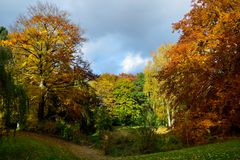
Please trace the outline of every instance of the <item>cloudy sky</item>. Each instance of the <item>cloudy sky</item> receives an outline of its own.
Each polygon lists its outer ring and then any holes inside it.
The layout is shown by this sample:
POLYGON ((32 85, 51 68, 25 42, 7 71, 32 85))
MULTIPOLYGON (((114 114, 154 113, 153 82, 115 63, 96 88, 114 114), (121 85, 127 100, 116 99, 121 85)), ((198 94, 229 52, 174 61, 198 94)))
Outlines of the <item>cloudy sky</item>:
MULTIPOLYGON (((143 69, 147 61, 151 59, 150 52, 156 50, 161 44, 168 43, 172 43, 177 41, 179 35, 176 33, 172 33, 171 24, 178 21, 190 10, 190 4, 191 0, 50 0, 48 1, 54 3, 61 9, 67 10, 70 13, 72 21, 85 30, 85 36, 88 40, 82 48, 86 58, 91 64, 93 71, 98 74, 107 72, 116 74, 124 72, 129 73, 135 73, 143 71, 143 69)), ((8 28, 16 19, 21 14, 26 13, 28 6, 35 4, 38 0, 0 0, 1 7, 0 14, 1 15, 0 24, 8 28)))

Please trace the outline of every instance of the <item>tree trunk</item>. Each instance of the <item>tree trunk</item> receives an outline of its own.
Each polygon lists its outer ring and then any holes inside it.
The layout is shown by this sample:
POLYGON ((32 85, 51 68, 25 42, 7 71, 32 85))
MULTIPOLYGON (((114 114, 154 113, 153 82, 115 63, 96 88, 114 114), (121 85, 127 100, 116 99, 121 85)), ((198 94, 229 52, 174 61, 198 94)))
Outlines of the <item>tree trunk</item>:
POLYGON ((44 92, 41 96, 39 104, 38 113, 38 121, 40 122, 44 120, 44 116, 45 104, 45 96, 44 92))
POLYGON ((166 106, 167 116, 168 123, 168 127, 171 127, 172 125, 171 115, 170 111, 170 107, 168 104, 167 106, 164 100, 164 105, 166 106))
POLYGON ((175 127, 173 126, 175 121, 175 120, 174 116, 175 118, 174 113, 174 109, 172 107, 171 112, 171 126, 175 127))

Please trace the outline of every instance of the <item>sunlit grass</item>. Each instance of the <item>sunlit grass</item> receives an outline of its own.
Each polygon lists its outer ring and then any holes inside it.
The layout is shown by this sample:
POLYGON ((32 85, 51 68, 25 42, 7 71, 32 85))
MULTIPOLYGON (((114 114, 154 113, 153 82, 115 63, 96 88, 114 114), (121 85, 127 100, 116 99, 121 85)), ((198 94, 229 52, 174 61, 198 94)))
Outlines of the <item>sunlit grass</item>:
POLYGON ((199 146, 172 151, 166 152, 162 152, 151 154, 138 156, 134 156, 122 158, 120 159, 129 160, 239 160, 240 158, 240 140, 232 140, 222 143, 209 144, 207 145, 199 146))

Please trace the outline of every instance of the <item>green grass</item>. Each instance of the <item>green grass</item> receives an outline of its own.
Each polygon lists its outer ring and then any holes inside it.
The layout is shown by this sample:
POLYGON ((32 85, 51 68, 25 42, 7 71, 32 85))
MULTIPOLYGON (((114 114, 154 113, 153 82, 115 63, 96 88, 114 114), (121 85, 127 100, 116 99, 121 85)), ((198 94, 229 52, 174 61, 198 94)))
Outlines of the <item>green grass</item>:
POLYGON ((222 143, 209 144, 207 145, 199 146, 172 151, 156 153, 152 154, 136 156, 131 156, 123 158, 121 159, 126 160, 240 160, 240 140, 232 140, 222 143))
POLYGON ((58 146, 55 146, 51 144, 47 144, 43 142, 32 139, 28 137, 11 137, 7 138, 5 137, 0 139, 0 160, 80 160, 74 156, 68 151, 58 146))
MULTIPOLYGON (((80 160, 73 155, 65 149, 59 146, 54 145, 50 143, 45 142, 33 139, 29 137, 12 137, 8 138, 0 138, 0 160, 80 160)), ((240 160, 240 142, 239 138, 234 140, 230 140, 222 143, 217 143, 187 148, 179 150, 142 155, 117 158, 117 157, 112 159, 133 160, 240 160)))

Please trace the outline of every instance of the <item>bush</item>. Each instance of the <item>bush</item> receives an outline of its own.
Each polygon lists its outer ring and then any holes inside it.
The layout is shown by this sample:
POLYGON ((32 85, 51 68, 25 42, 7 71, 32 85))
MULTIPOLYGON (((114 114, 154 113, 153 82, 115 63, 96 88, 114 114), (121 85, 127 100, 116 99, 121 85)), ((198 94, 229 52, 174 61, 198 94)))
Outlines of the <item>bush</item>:
POLYGON ((179 138, 172 133, 168 133, 168 134, 163 135, 162 140, 163 138, 163 144, 165 144, 161 147, 161 151, 168 151, 173 150, 180 149, 184 146, 183 145, 180 139, 181 138, 179 138))
POLYGON ((120 130, 112 132, 105 132, 102 137, 102 141, 103 147, 105 154, 109 154, 115 156, 131 155, 135 155, 141 153, 151 153, 155 152, 160 151, 162 146, 164 142, 162 137, 156 132, 159 124, 158 121, 157 117, 154 112, 150 110, 150 111, 144 113, 142 120, 142 127, 135 128, 134 130, 132 127, 130 132, 130 128, 122 130, 120 130))
POLYGON ((134 146, 134 139, 131 135, 121 132, 118 131, 114 132, 105 131, 102 137, 101 136, 102 144, 102 148, 103 148, 106 155, 116 156, 120 156, 133 155, 139 152, 137 150, 134 146))
POLYGON ((174 135, 174 134, 170 132, 166 134, 159 134, 157 133, 155 128, 145 127, 135 128, 137 127, 123 127, 125 128, 118 129, 114 131, 105 131, 102 135, 98 140, 100 139, 101 148, 106 152, 104 153, 113 156, 125 156, 143 154, 150 153, 173 150, 182 148, 182 144, 179 138, 174 135))
POLYGON ((216 131, 214 131, 214 128, 218 128, 219 126, 218 122, 218 118, 216 114, 208 113, 193 113, 189 111, 188 112, 182 113, 178 113, 175 124, 174 129, 175 135, 179 135, 179 136, 184 144, 189 145, 200 144, 204 144, 208 143, 212 140, 216 133, 216 131))
POLYGON ((96 110, 95 123, 96 132, 101 136, 102 132, 109 130, 113 129, 112 128, 112 121, 107 111, 106 112, 106 107, 102 106, 101 106, 96 110))
POLYGON ((142 117, 142 121, 141 119, 142 123, 141 121, 143 127, 147 128, 151 128, 156 130, 160 125, 161 124, 160 120, 159 120, 157 115, 156 114, 152 109, 147 109, 149 110, 144 111, 142 117))
POLYGON ((55 123, 54 121, 45 121, 38 124, 38 130, 48 134, 56 134, 56 130, 55 123))
POLYGON ((162 144, 161 139, 161 137, 156 133, 156 129, 151 127, 141 127, 143 128, 139 128, 137 132, 138 133, 137 140, 137 147, 141 153, 145 154, 146 153, 151 153, 159 151, 161 146, 158 145, 161 144, 162 144))
POLYGON ((86 136, 83 135, 80 130, 80 125, 78 123, 72 124, 67 123, 64 121, 57 121, 55 125, 56 129, 56 135, 57 135, 66 140, 71 141, 75 143, 79 143, 77 144, 84 143, 84 144, 87 142, 83 141, 86 139, 86 136))
POLYGON ((156 114, 153 110, 150 109, 143 113, 142 120, 142 124, 143 126, 137 130, 137 138, 138 136, 137 142, 137 146, 141 154, 142 153, 150 153, 155 152, 160 150, 162 144, 162 140, 160 135, 158 135, 156 131, 160 124, 160 122, 156 114))

